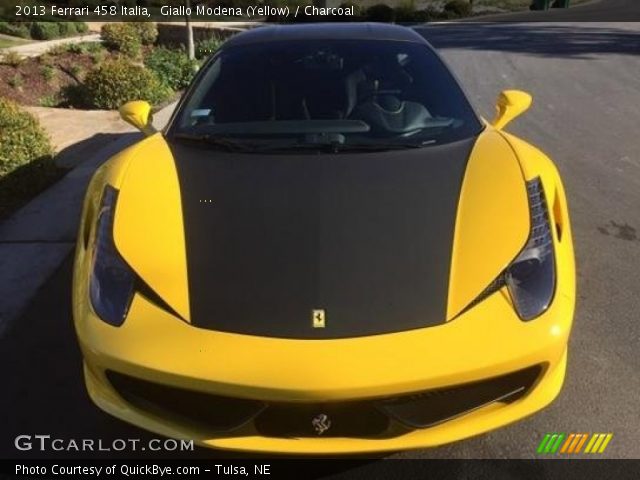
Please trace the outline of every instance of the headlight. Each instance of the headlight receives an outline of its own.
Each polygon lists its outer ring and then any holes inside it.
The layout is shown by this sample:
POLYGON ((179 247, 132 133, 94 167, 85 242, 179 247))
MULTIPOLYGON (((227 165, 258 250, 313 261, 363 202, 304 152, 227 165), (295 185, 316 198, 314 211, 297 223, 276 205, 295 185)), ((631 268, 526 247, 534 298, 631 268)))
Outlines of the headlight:
POLYGON ((528 242, 515 260, 470 304, 463 311, 468 310, 506 285, 516 311, 521 319, 526 321, 531 320, 543 313, 549 306, 553 298, 555 287, 555 264, 552 233, 546 201, 541 181, 538 177, 526 183, 531 221, 531 227, 528 242))
POLYGON ((555 266, 553 240, 546 201, 542 185, 539 177, 527 182, 527 187, 531 219, 531 230, 528 243, 520 254, 505 272, 505 281, 517 312, 523 320, 531 320, 545 311, 551 303, 555 287, 555 266))
POLYGON ((94 310, 100 318, 111 325, 118 326, 124 322, 134 294, 136 276, 120 255, 116 249, 113 237, 113 229, 115 210, 118 193, 116 189, 110 186, 106 186, 103 194, 97 222, 95 241, 93 249, 93 262, 89 288, 90 292, 90 299, 94 310))

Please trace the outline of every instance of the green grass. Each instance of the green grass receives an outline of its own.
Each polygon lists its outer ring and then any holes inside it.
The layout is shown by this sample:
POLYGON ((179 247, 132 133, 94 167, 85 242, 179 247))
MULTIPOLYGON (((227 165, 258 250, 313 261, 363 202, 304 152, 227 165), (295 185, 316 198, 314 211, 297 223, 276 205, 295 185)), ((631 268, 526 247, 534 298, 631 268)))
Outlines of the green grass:
POLYGON ((23 39, 4 35, 0 35, 0 48, 6 48, 24 44, 30 42, 27 40, 23 39))

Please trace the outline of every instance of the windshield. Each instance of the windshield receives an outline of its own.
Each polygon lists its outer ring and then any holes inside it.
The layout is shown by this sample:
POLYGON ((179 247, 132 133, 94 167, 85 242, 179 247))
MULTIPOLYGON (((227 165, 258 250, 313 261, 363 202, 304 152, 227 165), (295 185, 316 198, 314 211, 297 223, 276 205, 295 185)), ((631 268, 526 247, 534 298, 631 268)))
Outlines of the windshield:
POLYGON ((374 149, 418 147, 461 140, 477 134, 481 129, 481 124, 454 78, 436 54, 425 45, 411 42, 368 40, 307 40, 299 42, 272 42, 240 46, 224 49, 205 67, 176 117, 170 136, 208 142, 219 147, 258 151, 269 149, 297 149, 330 146, 336 150, 353 148, 374 149))

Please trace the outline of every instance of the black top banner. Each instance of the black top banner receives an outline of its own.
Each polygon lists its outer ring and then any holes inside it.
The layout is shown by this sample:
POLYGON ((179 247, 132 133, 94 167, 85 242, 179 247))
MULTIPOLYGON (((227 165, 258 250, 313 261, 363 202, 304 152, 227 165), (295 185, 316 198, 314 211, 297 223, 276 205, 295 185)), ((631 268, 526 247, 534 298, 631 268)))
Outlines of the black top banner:
POLYGON ((182 477, 191 479, 224 478, 277 479, 312 479, 329 478, 334 480, 359 479, 367 480, 380 479, 429 479, 446 480, 450 479, 525 480, 582 480, 597 479, 636 480, 640 474, 640 460, 399 460, 329 459, 225 460, 214 459, 210 460, 102 460, 98 461, 78 460, 30 460, 24 461, 0 460, 0 478, 23 479, 144 479, 182 477))
POLYGON ((471 0, 449 0, 428 4, 395 0, 380 1, 376 4, 339 0, 227 0, 171 0, 0 0, 0 21, 13 22, 79 21, 92 22, 152 21, 159 22, 182 22, 188 17, 195 22, 279 22, 356 21, 391 22, 409 24, 450 21, 513 22, 593 22, 640 21, 640 3, 636 0, 524 0, 507 4, 503 2, 475 2, 471 0))

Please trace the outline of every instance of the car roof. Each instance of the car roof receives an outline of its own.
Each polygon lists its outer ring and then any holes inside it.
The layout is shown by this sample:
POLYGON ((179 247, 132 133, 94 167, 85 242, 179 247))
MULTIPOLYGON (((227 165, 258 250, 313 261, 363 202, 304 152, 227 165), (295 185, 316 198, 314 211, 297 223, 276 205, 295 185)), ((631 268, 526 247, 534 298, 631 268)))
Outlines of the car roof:
POLYGON ((292 41, 314 39, 365 40, 406 41, 428 45, 428 42, 413 29, 396 25, 379 23, 312 23, 308 24, 278 25, 261 26, 238 34, 226 41, 224 47, 276 41, 292 41))

